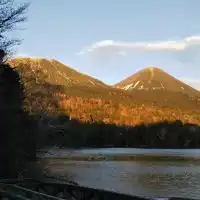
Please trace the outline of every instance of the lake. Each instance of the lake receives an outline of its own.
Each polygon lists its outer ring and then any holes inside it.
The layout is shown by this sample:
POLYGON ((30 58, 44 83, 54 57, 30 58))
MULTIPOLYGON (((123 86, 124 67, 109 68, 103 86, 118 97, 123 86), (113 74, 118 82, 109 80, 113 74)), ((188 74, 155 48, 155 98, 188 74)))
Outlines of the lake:
POLYGON ((80 150, 58 149, 53 149, 43 155, 48 158, 48 168, 52 175, 58 176, 67 177, 81 185, 87 186, 95 188, 104 189, 118 192, 128 194, 147 197, 182 197, 200 199, 200 150, 185 149, 185 150, 178 149, 174 150, 170 149, 165 150, 161 149, 135 149, 113 148, 106 149, 84 149, 80 150), (120 155, 120 157, 135 156, 133 160, 115 160, 114 158, 120 155), (97 157, 101 155, 103 159, 99 161, 100 160, 88 161, 84 159, 87 157, 97 157), (83 156, 83 160, 79 159, 83 156), (69 157, 74 159, 69 159, 69 157))

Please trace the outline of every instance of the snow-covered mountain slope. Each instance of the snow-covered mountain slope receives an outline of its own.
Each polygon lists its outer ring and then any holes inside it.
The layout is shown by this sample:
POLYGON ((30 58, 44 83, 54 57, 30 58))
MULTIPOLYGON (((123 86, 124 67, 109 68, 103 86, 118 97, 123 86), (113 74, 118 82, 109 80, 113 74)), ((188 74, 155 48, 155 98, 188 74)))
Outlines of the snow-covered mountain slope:
POLYGON ((158 68, 153 67, 149 67, 142 70, 120 82, 115 85, 116 88, 124 89, 125 90, 134 90, 153 91, 160 90, 164 91, 175 92, 179 92, 184 93, 190 95, 195 95, 200 94, 200 92, 194 89, 188 85, 178 80, 162 70, 158 68))

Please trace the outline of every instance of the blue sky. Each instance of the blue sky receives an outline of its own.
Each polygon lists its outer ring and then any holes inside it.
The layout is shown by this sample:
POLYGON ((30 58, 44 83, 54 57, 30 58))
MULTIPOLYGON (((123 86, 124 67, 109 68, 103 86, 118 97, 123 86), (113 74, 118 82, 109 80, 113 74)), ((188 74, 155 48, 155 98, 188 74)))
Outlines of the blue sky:
MULTIPOLYGON (((99 1, 89 0, 32 0, 27 15, 29 20, 22 26, 26 29, 17 33, 20 37, 24 39, 23 44, 17 48, 17 55, 24 56, 55 58, 69 66, 103 81, 109 84, 113 84, 131 75, 141 68, 152 66, 160 67, 167 72, 180 79, 186 80, 191 85, 200 89, 200 11, 200 0, 170 0, 166 1, 158 0, 153 0, 149 1, 145 0, 103 0, 99 1)), ((24 2, 24 0, 16 0, 16 2, 24 2)))

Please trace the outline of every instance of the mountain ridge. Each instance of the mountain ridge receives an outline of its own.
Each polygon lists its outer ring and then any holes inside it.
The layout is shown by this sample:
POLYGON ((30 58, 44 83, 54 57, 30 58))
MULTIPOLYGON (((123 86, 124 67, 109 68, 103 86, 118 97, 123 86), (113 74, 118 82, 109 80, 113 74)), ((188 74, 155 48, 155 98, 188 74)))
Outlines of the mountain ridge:
MULTIPOLYGON (((29 107, 33 107, 32 106, 34 99, 40 97, 40 102, 43 98, 47 98, 52 99, 51 95, 57 95, 64 94, 68 96, 86 98, 95 98, 105 100, 104 102, 112 100, 115 104, 132 105, 138 105, 164 107, 176 109, 179 108, 183 110, 200 111, 200 92, 196 91, 189 97, 189 93, 183 93, 180 89, 178 92, 161 90, 127 90, 108 85, 97 79, 91 77, 87 75, 81 73, 65 65, 58 61, 53 59, 35 58, 17 58, 9 61, 10 65, 18 71, 22 80, 25 84, 27 96, 32 96, 29 100, 29 107), (32 80, 28 84, 29 80, 32 80), (194 93, 197 96, 193 96, 194 93)), ((150 70, 146 68, 141 71, 147 74, 147 83, 149 79, 150 70)), ((158 67, 156 71, 163 72, 158 67)))
MULTIPOLYGON (((144 69, 139 70, 135 73, 134 73, 130 76, 112 85, 111 84, 107 84, 100 80, 89 75, 78 71, 67 65, 66 65, 59 61, 55 59, 50 59, 39 57, 35 58, 29 57, 17 57, 8 61, 12 66, 16 62, 22 63, 26 62, 35 61, 36 64, 37 62, 39 67, 40 66, 40 62, 49 62, 49 64, 56 68, 55 65, 61 65, 66 72, 66 67, 67 69, 69 74, 75 73, 80 75, 83 77, 91 79, 89 78, 91 78, 96 81, 97 85, 103 85, 103 86, 127 90, 137 88, 136 86, 139 86, 139 82, 137 83, 136 81, 135 85, 127 85, 123 87, 122 87, 125 83, 129 82, 139 74, 144 73, 149 73, 151 77, 150 77, 148 81, 153 81, 150 79, 153 79, 155 73, 165 74, 165 75, 169 76, 177 81, 185 85, 186 85, 196 91, 200 92, 200 91, 194 88, 183 81, 178 79, 178 78, 173 77, 173 76, 166 72, 162 69, 158 67, 151 67, 153 66, 147 67, 142 68, 144 69)), ((159 88, 163 88, 164 90, 163 84, 162 86, 161 83, 159 88)), ((58 71, 59 75, 62 76, 63 74, 58 71)), ((89 81, 92 85, 96 85, 95 84, 89 81)), ((146 89, 147 91, 147 88, 143 88, 144 90, 146 89)), ((65 77, 63 77, 66 79, 69 79, 65 77)))
POLYGON ((16 68, 20 67, 21 64, 26 65, 35 75, 37 77, 35 73, 37 72, 35 71, 42 73, 44 76, 41 78, 45 78, 47 82, 49 82, 52 84, 58 84, 67 86, 76 85, 83 85, 89 87, 102 87, 104 88, 109 87, 106 84, 101 81, 83 73, 81 73, 74 69, 68 66, 67 66, 60 62, 54 59, 38 58, 21 57, 19 58, 15 58, 8 61, 8 63, 12 66, 16 68))

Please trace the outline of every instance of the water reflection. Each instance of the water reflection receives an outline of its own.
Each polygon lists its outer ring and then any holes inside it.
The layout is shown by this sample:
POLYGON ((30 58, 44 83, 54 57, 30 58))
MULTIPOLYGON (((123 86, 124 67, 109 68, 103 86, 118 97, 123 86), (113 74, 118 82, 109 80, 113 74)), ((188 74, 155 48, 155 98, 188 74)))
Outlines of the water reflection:
POLYGON ((186 162, 164 162, 160 161, 144 162, 145 161, 139 162, 124 162, 104 161, 100 162, 78 161, 63 161, 55 161, 54 165, 50 164, 49 165, 52 174, 56 175, 60 175, 69 177, 80 184, 87 186, 111 190, 123 193, 142 196, 151 197, 168 197, 172 196, 183 197, 200 198, 200 166, 194 163, 186 162))
POLYGON ((200 163, 192 159, 187 161, 179 160, 170 160, 166 161, 154 160, 121 161, 70 161, 59 159, 50 159, 48 165, 52 174, 58 176, 62 175, 72 179, 82 185, 124 193, 141 196, 152 197, 168 197, 173 196, 200 199, 200 163))

